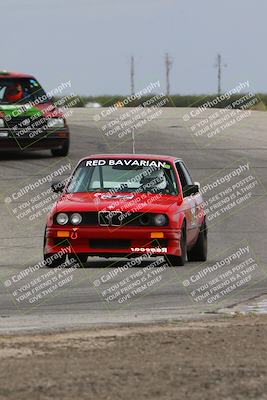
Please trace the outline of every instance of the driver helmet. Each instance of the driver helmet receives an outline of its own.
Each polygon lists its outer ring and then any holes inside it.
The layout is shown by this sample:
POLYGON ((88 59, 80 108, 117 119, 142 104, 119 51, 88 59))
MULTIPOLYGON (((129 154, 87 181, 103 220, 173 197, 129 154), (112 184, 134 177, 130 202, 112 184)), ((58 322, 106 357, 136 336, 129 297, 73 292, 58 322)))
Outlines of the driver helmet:
POLYGON ((19 83, 15 83, 17 84, 13 84, 7 87, 5 93, 5 99, 9 102, 16 102, 22 99, 23 97, 23 89, 21 84, 19 83))
POLYGON ((140 182, 146 189, 157 190, 162 190, 166 189, 167 185, 167 180, 166 178, 163 170, 155 170, 150 174, 146 176, 143 176, 143 177, 140 182))

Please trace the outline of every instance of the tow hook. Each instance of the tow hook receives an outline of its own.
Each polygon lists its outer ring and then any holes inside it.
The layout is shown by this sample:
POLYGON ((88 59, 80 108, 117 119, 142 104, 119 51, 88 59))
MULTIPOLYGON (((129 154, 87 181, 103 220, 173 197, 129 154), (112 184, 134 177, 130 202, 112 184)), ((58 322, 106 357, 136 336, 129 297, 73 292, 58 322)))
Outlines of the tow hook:
POLYGON ((73 232, 71 234, 71 239, 77 239, 78 235, 78 228, 73 228, 73 232))

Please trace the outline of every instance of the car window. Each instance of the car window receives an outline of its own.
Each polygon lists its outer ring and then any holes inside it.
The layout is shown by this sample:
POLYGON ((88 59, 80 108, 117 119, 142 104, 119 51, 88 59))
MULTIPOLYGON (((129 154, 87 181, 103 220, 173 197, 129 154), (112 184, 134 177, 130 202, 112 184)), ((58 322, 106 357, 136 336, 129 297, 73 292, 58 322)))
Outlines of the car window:
POLYGON ((193 181, 189 172, 186 166, 183 162, 180 162, 181 166, 182 170, 183 169, 185 177, 186 178, 187 184, 192 185, 193 183, 193 181))
POLYGON ((39 102, 47 102, 48 100, 45 93, 43 89, 40 85, 35 79, 31 78, 0 78, 0 104, 15 104, 13 103, 21 104, 28 103, 26 102, 39 100, 39 102))
POLYGON ((183 163, 179 161, 175 163, 175 165, 179 175, 182 187, 186 187, 184 186, 189 185, 193 184, 193 183, 192 179, 187 169, 183 163))
POLYGON ((178 190, 175 173, 171 164, 167 162, 159 160, 145 160, 125 159, 99 159, 82 161, 74 173, 72 181, 67 188, 68 192, 90 192, 97 191, 128 192, 145 193, 143 192, 156 193, 160 193, 174 195, 178 195, 178 190))

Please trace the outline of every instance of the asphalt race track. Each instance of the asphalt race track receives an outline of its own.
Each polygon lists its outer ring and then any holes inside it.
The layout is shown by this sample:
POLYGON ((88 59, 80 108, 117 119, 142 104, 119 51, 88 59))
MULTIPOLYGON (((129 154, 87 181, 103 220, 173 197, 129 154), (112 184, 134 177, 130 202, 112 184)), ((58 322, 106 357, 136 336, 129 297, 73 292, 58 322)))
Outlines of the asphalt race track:
MULTIPOLYGON (((27 283, 32 287, 54 277, 55 272, 47 268, 41 268, 22 277, 20 272, 42 261, 42 249, 45 215, 38 215, 38 206, 35 210, 36 214, 29 219, 29 215, 18 218, 19 205, 28 201, 31 205, 38 203, 42 197, 34 198, 41 192, 47 192, 50 186, 49 181, 10 202, 10 196, 13 192, 18 194, 20 189, 52 173, 63 165, 73 168, 79 159, 89 154, 131 152, 131 142, 127 136, 121 139, 110 136, 107 141, 93 117, 101 110, 75 109, 69 119, 72 135, 71 151, 68 159, 52 158, 48 151, 0 154, 1 232, 0 257, 0 331, 39 330, 55 328, 79 328, 92 324, 121 323, 168 320, 197 317, 266 293, 267 292, 265 274, 267 263, 267 202, 265 193, 267 186, 267 112, 256 111, 227 129, 221 137, 205 142, 195 142, 190 127, 182 118, 189 110, 185 109, 166 108, 158 118, 144 124, 136 136, 136 152, 143 153, 168 154, 183 158, 191 170, 194 180, 200 182, 203 187, 209 177, 232 169, 231 164, 248 162, 261 186, 254 190, 248 204, 246 202, 225 214, 223 219, 216 223, 209 224, 209 257, 205 268, 215 265, 217 261, 241 247, 250 246, 258 265, 259 271, 251 271, 251 280, 236 290, 227 292, 220 300, 208 305, 203 300, 195 301, 190 289, 197 290, 197 286, 187 288, 183 283, 204 267, 196 263, 187 263, 185 267, 163 268, 153 275, 149 267, 149 262, 144 262, 142 266, 137 265, 115 275, 111 273, 126 264, 127 260, 115 260, 109 261, 96 258, 90 260, 83 268, 65 270, 63 286, 31 304, 22 296, 19 300, 19 293, 23 294, 27 292, 27 283), (144 279, 152 281, 150 287, 129 299, 119 296, 121 303, 106 298, 110 294, 115 295, 116 291, 110 288, 133 274, 129 282, 134 283, 142 275, 147 274, 144 279), (17 281, 16 288, 11 280, 15 275, 17 281)), ((231 260, 231 269, 239 260, 231 260)), ((220 269, 220 273, 227 270, 227 266, 220 269)), ((66 169, 64 176, 69 175, 66 169)))

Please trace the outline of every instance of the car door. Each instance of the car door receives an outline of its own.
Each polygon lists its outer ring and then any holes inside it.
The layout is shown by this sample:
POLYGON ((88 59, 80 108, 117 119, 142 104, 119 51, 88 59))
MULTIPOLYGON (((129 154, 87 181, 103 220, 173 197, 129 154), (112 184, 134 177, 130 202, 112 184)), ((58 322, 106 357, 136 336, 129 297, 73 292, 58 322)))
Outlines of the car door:
MULTIPOLYGON (((187 224, 187 244, 189 245, 194 242, 198 234, 199 230, 197 221, 196 208, 196 200, 195 195, 186 196, 186 191, 184 194, 184 198, 185 212, 187 224)), ((193 185, 194 183, 186 167, 183 162, 179 160, 175 164, 178 173, 180 178, 181 183, 183 190, 188 185, 193 185)))

